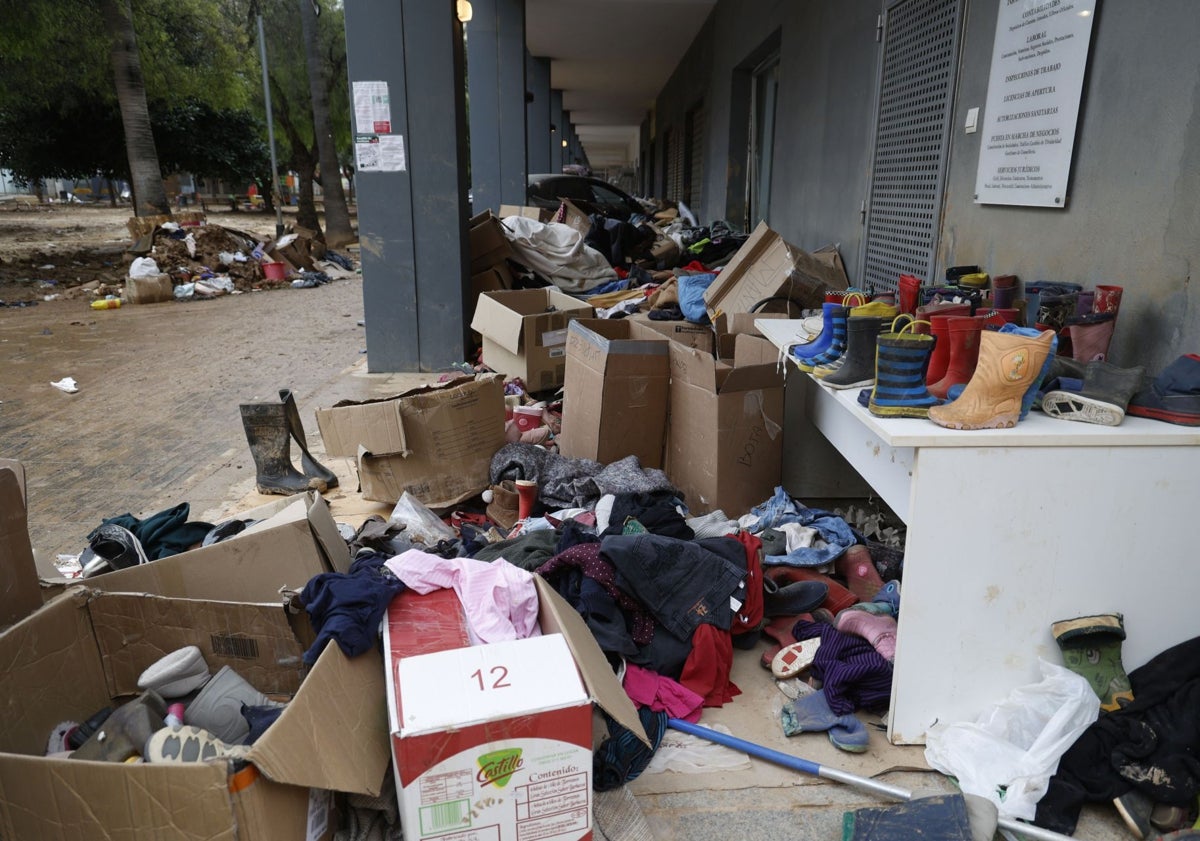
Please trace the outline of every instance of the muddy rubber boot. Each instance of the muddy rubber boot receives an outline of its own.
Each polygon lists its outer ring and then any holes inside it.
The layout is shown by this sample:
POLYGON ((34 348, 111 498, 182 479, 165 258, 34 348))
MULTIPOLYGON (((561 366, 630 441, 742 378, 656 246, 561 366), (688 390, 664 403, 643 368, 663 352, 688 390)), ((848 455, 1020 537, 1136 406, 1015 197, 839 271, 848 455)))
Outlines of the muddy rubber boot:
POLYGON ((1061 419, 1111 426, 1119 426, 1123 420, 1130 400, 1140 388, 1145 372, 1144 367, 1122 368, 1101 361, 1087 362, 1082 380, 1082 388, 1077 392, 1062 390, 1047 391, 1042 398, 1042 410, 1048 415, 1061 419))
POLYGON ((984 325, 985 318, 978 316, 961 317, 961 315, 947 318, 950 351, 947 366, 943 377, 929 385, 930 393, 944 400, 951 385, 964 384, 971 379, 978 361, 980 338, 984 325))
POLYGON ((1052 623, 1051 630, 1056 642, 1062 651, 1064 664, 1067 668, 1086 679, 1099 698, 1101 711, 1112 712, 1134 700, 1131 684, 1121 661, 1121 644, 1125 637, 1122 615, 1116 613, 1081 617, 1052 623))
POLYGON ((327 490, 338 486, 338 478, 332 471, 322 465, 313 458, 308 449, 306 437, 301 417, 291 389, 280 389, 279 395, 287 414, 289 428, 292 438, 299 444, 301 451, 301 466, 305 475, 311 479, 315 478, 324 482, 327 490))
POLYGON ((324 484, 321 480, 308 478, 293 468, 290 453, 291 434, 287 417, 287 410, 283 404, 275 404, 241 404, 240 409, 244 428, 256 468, 256 486, 259 493, 289 495, 312 489, 324 490, 324 484))
POLYGON ((1015 426, 1023 412, 1025 394, 1039 382, 1055 336, 1054 332, 1046 330, 1036 338, 1014 333, 984 331, 980 336, 979 357, 975 372, 958 398, 946 405, 934 406, 928 410, 928 418, 940 426, 956 429, 1009 428, 1015 426))

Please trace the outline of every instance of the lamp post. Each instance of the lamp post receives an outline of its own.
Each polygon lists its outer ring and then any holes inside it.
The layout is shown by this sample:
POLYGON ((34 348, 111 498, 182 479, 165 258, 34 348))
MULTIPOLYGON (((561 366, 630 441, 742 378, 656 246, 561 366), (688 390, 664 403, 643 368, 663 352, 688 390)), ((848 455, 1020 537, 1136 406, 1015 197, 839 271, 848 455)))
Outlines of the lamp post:
POLYGON ((276 212, 276 240, 282 237, 284 228, 282 218, 281 197, 278 185, 278 170, 275 140, 273 126, 273 114, 269 83, 267 56, 266 52, 263 19, 260 11, 257 15, 257 27, 267 122, 271 162, 271 189, 276 212))

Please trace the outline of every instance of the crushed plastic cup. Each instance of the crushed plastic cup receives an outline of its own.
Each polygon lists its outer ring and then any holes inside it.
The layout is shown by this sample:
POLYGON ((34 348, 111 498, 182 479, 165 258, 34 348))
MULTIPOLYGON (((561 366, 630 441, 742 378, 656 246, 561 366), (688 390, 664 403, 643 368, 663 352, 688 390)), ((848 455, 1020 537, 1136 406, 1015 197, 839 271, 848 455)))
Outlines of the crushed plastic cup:
POLYGON ((52 386, 66 393, 77 393, 79 390, 76 381, 71 377, 66 377, 60 380, 50 383, 52 386))

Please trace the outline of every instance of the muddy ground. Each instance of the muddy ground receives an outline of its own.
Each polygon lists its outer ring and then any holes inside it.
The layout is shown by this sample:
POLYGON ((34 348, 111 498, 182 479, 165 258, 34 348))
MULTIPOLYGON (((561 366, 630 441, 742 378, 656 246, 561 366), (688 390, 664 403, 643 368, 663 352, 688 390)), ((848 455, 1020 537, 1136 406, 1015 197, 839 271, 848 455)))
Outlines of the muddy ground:
MULTIPOLYGON (((86 544, 86 534, 106 517, 129 512, 142 517, 187 501, 196 516, 227 499, 233 485, 252 487, 253 466, 240 420, 239 403, 278 400, 277 390, 288 386, 295 391, 305 425, 316 435, 313 409, 345 397, 361 397, 361 379, 349 375, 364 358, 362 283, 358 277, 307 289, 282 288, 205 300, 177 301, 96 312, 87 298, 47 300, 31 279, 53 279, 66 287, 95 278, 120 283, 125 275, 128 209, 57 207, 47 210, 0 210, 0 300, 39 300, 37 307, 0 308, 0 457, 18 458, 27 466, 30 529, 34 545, 42 555, 77 554, 86 544), (79 393, 67 394, 49 384, 69 376, 78 382, 79 393)), ((274 232, 274 217, 265 213, 210 214, 209 221, 267 235, 274 232)))
MULTIPOLYGON (((9 305, 44 301, 48 297, 89 297, 74 291, 93 281, 113 286, 122 285, 133 255, 124 253, 131 240, 126 224, 132 214, 128 207, 51 204, 36 205, 19 201, 0 202, 0 300, 9 305)), ((275 214, 251 211, 234 213, 226 211, 207 213, 208 223, 242 231, 263 240, 275 232, 275 214)), ((285 214, 285 225, 295 214, 290 211, 285 214)))

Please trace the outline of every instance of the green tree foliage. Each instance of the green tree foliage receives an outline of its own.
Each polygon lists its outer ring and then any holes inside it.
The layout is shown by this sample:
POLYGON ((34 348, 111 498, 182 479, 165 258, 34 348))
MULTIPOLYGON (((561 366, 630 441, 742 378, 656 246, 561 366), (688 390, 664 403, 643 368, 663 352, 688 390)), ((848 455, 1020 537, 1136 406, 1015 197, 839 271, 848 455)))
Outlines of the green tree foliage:
MULTIPOLYGON (((304 34, 296 0, 240 0, 242 17, 247 32, 255 36, 255 11, 261 11, 264 21, 272 102, 280 163, 296 172, 299 180, 297 223, 304 227, 319 231, 312 184, 319 178, 319 152, 314 129, 311 91, 304 47, 304 34)), ((348 165, 351 143, 343 10, 339 1, 318 0, 321 10, 317 23, 318 54, 325 66, 332 130, 339 161, 344 166, 348 165)), ((264 107, 259 93, 259 108, 264 107)))
MULTIPOLYGON (((0 145, 0 164, 27 179, 97 175, 128 178, 129 170, 110 57, 111 39, 105 28, 100 0, 0 0, 0 145)), ((133 21, 147 99, 164 172, 185 168, 198 172, 244 177, 259 175, 270 167, 251 160, 264 151, 260 129, 246 109, 253 103, 257 66, 244 29, 230 19, 231 0, 132 0, 133 21), (217 149, 207 154, 200 148, 206 133, 217 149), (190 120, 192 136, 178 129, 190 120)))

